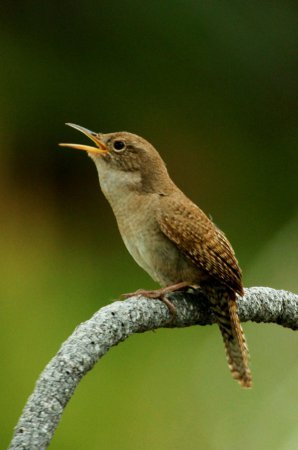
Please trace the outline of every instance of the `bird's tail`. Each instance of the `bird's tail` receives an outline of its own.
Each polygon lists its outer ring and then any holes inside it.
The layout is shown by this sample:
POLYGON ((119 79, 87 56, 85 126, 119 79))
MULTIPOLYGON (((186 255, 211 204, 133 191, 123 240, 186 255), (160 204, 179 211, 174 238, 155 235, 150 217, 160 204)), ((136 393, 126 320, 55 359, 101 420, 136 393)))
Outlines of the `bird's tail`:
POLYGON ((226 289, 217 288, 207 293, 212 306, 212 309, 216 317, 224 342, 228 364, 232 374, 233 378, 237 380, 241 386, 248 388, 252 386, 252 378, 248 363, 249 361, 249 354, 243 330, 241 326, 237 310, 236 298, 236 294, 226 289))

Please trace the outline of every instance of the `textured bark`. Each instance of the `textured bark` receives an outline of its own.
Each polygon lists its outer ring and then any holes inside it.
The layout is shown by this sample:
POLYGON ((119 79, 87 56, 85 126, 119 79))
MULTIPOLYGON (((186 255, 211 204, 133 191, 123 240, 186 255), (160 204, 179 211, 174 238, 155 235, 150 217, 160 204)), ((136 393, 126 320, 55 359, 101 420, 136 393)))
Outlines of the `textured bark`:
MULTIPOLYGON (((142 297, 132 297, 125 301, 117 301, 99 310, 92 318, 78 326, 74 332, 64 343, 56 355, 48 364, 38 379, 34 391, 28 400, 17 425, 9 449, 40 450, 47 448, 51 440, 65 408, 80 380, 109 349, 133 334, 164 327, 185 327, 193 325, 209 325, 215 321, 210 311, 208 301, 198 289, 196 292, 185 294, 177 293, 172 295, 171 299, 177 309, 177 314, 175 318, 171 317, 167 308, 162 302, 142 297)), ((262 287, 245 288, 245 296, 237 299, 240 318, 242 322, 249 321, 269 323, 275 323, 294 330, 298 329, 298 295, 285 291, 262 287)))

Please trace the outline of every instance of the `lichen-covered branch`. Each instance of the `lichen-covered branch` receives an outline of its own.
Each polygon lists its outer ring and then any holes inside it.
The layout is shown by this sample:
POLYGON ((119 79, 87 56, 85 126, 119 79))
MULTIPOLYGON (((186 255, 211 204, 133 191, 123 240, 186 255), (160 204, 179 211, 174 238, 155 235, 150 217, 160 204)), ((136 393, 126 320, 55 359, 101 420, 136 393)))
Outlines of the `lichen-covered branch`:
MULTIPOLYGON (((170 298, 178 310, 175 318, 171 317, 167 308, 162 302, 142 297, 132 297, 125 301, 117 301, 101 309, 89 320, 79 325, 71 336, 67 339, 53 359, 48 364, 38 379, 33 393, 29 398, 17 425, 9 449, 40 450, 47 448, 58 424, 64 409, 74 392, 80 380, 109 349, 133 334, 164 327, 184 327, 197 324, 206 325, 213 323, 214 319, 208 307, 208 302, 199 289, 195 292, 186 294, 176 293, 170 298)), ((241 321, 249 321, 269 323, 275 323, 294 330, 298 329, 298 296, 289 292, 262 287, 245 288, 245 296, 238 299, 239 314, 241 321)))

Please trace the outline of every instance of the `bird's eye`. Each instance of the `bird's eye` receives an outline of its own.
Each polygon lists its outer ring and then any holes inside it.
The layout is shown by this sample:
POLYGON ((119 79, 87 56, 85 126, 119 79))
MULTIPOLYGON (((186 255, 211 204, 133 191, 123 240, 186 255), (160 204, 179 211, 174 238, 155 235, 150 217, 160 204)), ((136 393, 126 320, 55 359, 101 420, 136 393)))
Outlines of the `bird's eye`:
POLYGON ((126 146, 124 141, 120 140, 116 140, 113 142, 113 146, 114 150, 118 151, 119 152, 125 149, 126 146))

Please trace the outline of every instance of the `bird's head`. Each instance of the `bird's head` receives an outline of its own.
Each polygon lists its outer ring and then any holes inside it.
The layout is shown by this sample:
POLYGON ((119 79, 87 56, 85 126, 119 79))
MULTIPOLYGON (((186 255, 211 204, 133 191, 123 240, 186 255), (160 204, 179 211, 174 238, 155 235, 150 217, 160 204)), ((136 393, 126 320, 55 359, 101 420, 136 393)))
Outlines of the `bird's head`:
POLYGON ((66 124, 72 127, 83 133, 94 142, 95 146, 91 146, 82 144, 64 143, 58 145, 86 151, 96 164, 100 180, 105 179, 114 179, 116 186, 121 181, 134 188, 146 192, 154 192, 162 190, 167 190, 172 184, 163 161, 156 149, 147 141, 143 138, 137 135, 127 132, 119 132, 104 134, 91 131, 81 126, 70 123, 66 124))

